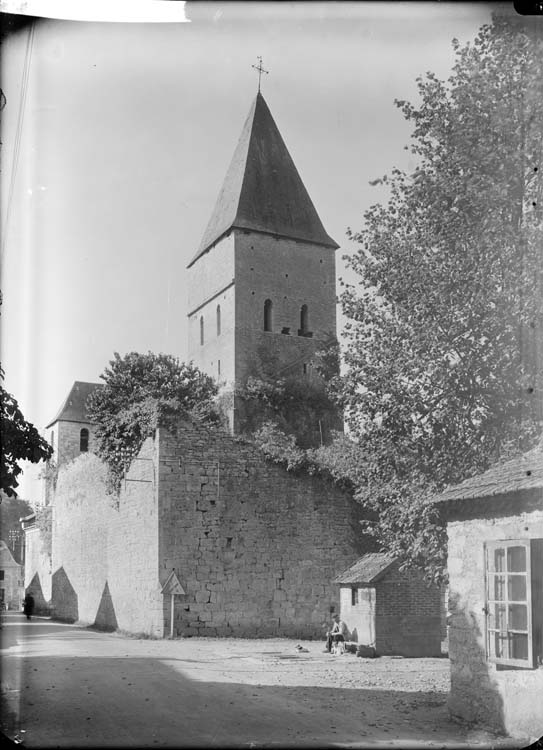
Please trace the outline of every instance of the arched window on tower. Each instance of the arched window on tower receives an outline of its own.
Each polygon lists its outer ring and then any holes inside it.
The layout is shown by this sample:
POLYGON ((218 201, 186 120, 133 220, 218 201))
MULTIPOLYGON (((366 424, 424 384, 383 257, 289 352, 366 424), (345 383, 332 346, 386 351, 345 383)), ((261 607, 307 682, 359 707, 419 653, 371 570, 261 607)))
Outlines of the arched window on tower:
POLYGON ((272 307, 272 302, 270 299, 266 299, 264 305, 264 331, 272 332, 273 323, 272 307))
POLYGON ((86 427, 80 430, 80 452, 87 452, 89 444, 89 431, 86 427))
POLYGON ((203 345, 204 343, 204 319, 202 315, 200 318, 200 344, 203 345))
POLYGON ((221 310, 220 305, 217 305, 216 312, 216 321, 217 335, 218 337, 221 333, 221 310))
POLYGON ((301 308, 300 313, 300 326, 299 335, 306 335, 309 331, 309 326, 308 307, 305 303, 301 308))

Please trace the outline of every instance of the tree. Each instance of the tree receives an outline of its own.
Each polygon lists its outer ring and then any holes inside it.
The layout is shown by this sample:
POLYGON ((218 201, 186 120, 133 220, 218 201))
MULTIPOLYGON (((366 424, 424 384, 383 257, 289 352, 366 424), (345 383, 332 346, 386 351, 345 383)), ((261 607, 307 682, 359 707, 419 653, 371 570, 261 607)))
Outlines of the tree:
POLYGON ((121 357, 117 352, 100 378, 106 383, 91 395, 87 404, 89 418, 96 424, 96 434, 98 442, 97 453, 108 465, 111 491, 118 491, 122 478, 147 437, 152 435, 160 425, 174 430, 180 418, 189 416, 198 421, 216 425, 218 419, 213 402, 217 389, 213 379, 191 364, 180 363, 174 356, 153 353, 143 354, 133 352, 121 357))
MULTIPOLYGON (((303 448, 330 442, 333 431, 341 427, 338 408, 329 395, 328 386, 339 373, 339 346, 335 337, 329 336, 320 346, 306 364, 306 373, 304 377, 299 376, 300 362, 296 369, 291 365, 281 366, 279 359, 268 351, 259 352, 257 365, 244 384, 236 386, 236 394, 239 398, 238 410, 243 416, 244 432, 255 435, 265 428, 263 433, 256 439, 259 444, 262 437, 264 442, 271 447, 274 437, 282 434, 290 436, 289 442, 298 447, 303 448)), ((286 445, 281 437, 276 448, 281 452, 281 446, 286 445)))
MULTIPOLYGON (((17 479, 23 470, 18 464, 19 461, 28 461, 35 463, 48 459, 52 454, 52 448, 39 434, 36 428, 30 422, 26 421, 15 398, 0 385, 0 430, 2 437, 2 443, 0 473, 0 489, 9 497, 16 497, 17 479)), ((0 380, 4 380, 4 372, 0 367, 0 380)))
POLYGON ((366 212, 363 230, 348 233, 360 247, 348 261, 360 280, 357 285, 346 285, 341 300, 347 320, 346 373, 335 393, 346 410, 349 426, 358 443, 366 477, 357 490, 359 499, 379 512, 379 521, 373 530, 385 546, 438 573, 444 561, 443 529, 425 497, 443 486, 479 472, 502 456, 528 448, 541 428, 542 371, 541 367, 543 198, 541 177, 543 144, 543 44, 538 25, 495 15, 492 24, 483 26, 474 42, 463 47, 453 39, 456 61, 447 83, 430 73, 417 81, 421 103, 395 102, 413 127, 411 151, 419 163, 411 175, 397 169, 386 179, 391 193, 387 205, 374 205, 366 212))

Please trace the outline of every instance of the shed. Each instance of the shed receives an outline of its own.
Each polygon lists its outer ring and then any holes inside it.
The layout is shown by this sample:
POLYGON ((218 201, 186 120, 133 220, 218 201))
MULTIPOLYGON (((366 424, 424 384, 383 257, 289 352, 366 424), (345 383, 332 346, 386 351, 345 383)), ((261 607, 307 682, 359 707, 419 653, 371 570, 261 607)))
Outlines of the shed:
POLYGON ((447 490, 434 499, 447 522, 449 589, 449 653, 451 661, 451 690, 448 707, 454 717, 523 739, 539 738, 543 733, 543 450, 539 448, 494 466, 487 471, 447 490))
POLYGON ((411 570, 400 570, 400 561, 388 553, 368 553, 359 559, 349 568, 335 578, 333 582, 340 585, 340 614, 350 632, 350 640, 360 644, 374 647, 377 655, 399 655, 411 657, 441 656, 441 630, 440 605, 441 593, 439 587, 425 582, 421 573, 411 570))

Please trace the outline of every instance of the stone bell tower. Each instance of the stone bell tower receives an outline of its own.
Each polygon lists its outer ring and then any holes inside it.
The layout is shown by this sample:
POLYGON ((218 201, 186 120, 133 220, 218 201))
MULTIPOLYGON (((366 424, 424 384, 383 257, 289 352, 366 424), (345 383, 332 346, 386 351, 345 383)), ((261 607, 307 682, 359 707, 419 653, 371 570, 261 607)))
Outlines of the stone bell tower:
MULTIPOLYGON (((208 225, 198 250, 189 264, 189 359, 223 385, 240 384, 263 367, 272 367, 277 374, 296 373, 301 378, 309 376, 309 362, 316 350, 336 335, 335 251, 339 246, 326 232, 264 99, 259 90, 248 115, 208 225)), ((230 420, 234 433, 240 428, 234 402, 230 420)))

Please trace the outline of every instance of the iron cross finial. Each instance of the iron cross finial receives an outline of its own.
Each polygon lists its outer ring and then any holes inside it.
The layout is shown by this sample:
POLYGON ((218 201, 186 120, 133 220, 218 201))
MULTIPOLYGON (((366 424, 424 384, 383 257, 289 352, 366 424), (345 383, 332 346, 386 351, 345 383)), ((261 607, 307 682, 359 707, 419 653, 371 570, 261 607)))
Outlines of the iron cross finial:
POLYGON ((258 90, 259 93, 260 91, 261 81, 261 77, 262 73, 264 73, 268 74, 269 72, 262 67, 262 58, 261 56, 257 56, 257 58, 259 62, 258 66, 256 65, 252 65, 252 69, 253 68, 258 71, 259 75, 258 90))

